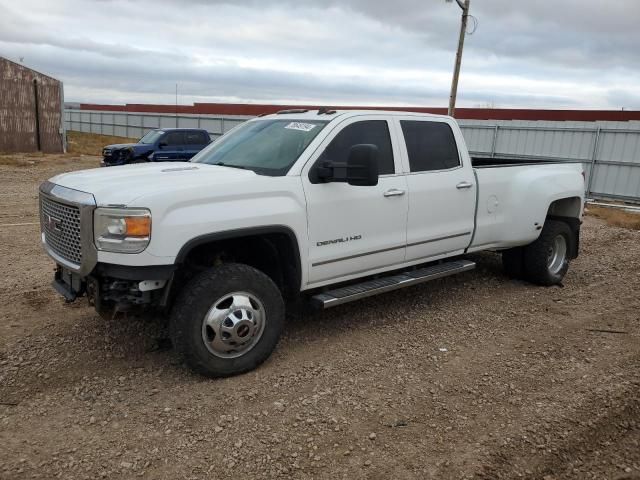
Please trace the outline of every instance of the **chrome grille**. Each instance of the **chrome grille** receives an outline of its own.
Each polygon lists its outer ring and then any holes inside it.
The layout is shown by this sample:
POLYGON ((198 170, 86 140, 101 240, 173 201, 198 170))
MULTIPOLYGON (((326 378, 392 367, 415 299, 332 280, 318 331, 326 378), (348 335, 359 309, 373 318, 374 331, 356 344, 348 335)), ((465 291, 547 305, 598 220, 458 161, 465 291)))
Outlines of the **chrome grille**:
POLYGON ((41 195, 40 206, 41 204, 41 226, 45 236, 45 240, 50 249, 55 253, 64 259, 77 265, 81 265, 82 257, 80 226, 80 207, 63 204, 41 195))

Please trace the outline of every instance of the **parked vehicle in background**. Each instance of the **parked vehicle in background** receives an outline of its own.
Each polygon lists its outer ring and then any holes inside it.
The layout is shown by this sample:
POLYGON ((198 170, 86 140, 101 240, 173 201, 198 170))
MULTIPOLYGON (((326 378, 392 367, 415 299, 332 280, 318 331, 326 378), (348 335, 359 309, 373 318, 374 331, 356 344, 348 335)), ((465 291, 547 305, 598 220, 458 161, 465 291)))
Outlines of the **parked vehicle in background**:
POLYGON ((211 142, 209 134, 205 129, 170 128, 164 128, 150 131, 134 144, 117 144, 105 146, 102 151, 103 157, 101 166, 115 166, 133 163, 177 161, 188 161, 196 154, 211 142))
POLYGON ((458 123, 450 117, 399 112, 291 110, 247 121, 202 151, 189 164, 141 165, 107 172, 92 170, 59 175, 40 186, 42 243, 57 265, 54 286, 69 302, 85 294, 101 314, 140 308, 160 308, 170 312, 170 331, 174 346, 193 369, 207 376, 227 376, 252 370, 271 354, 283 330, 286 306, 302 300, 323 309, 470 270, 476 265, 464 255, 484 250, 501 251, 508 275, 544 286, 559 284, 577 253, 584 200, 584 178, 581 164, 470 158, 458 123))

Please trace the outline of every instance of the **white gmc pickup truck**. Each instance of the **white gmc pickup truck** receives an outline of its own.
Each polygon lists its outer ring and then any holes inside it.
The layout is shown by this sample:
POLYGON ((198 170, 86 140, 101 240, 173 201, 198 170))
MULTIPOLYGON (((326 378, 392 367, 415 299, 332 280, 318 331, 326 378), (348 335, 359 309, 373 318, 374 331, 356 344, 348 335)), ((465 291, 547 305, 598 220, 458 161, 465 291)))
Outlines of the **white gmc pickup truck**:
POLYGON ((168 312, 173 345, 191 368, 207 376, 226 376, 249 371, 265 360, 275 348, 285 323, 285 306, 301 298, 322 309, 472 269, 476 265, 464 255, 483 250, 501 251, 505 269, 510 276, 543 285, 560 283, 571 259, 577 257, 584 198, 584 180, 581 164, 528 163, 470 158, 459 125, 450 117, 396 112, 322 110, 289 110, 247 121, 205 148, 188 163, 153 163, 80 171, 56 176, 40 186, 40 203, 43 246, 56 263, 54 286, 69 302, 85 295, 101 314, 145 308, 168 312))

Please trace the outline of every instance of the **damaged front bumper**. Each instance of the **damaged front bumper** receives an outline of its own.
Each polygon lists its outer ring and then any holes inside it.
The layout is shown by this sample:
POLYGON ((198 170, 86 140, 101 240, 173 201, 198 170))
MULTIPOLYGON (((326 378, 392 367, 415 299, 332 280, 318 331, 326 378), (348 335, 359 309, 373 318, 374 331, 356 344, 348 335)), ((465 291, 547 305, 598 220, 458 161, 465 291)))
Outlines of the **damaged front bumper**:
POLYGON ((90 304, 100 311, 107 310, 113 310, 117 312, 124 312, 145 307, 165 307, 168 302, 168 294, 173 278, 175 267, 171 265, 144 267, 135 267, 98 263, 92 272, 84 277, 57 263, 53 284, 54 289, 65 298, 66 302, 72 302, 81 297, 87 296, 90 304))

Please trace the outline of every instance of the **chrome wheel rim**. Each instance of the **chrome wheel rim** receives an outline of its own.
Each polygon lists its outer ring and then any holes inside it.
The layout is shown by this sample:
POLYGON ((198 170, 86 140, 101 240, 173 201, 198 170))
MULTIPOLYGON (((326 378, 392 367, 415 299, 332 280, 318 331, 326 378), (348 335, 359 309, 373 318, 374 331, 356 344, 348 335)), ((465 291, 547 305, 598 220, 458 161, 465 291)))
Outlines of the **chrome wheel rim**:
POLYGON ((548 270, 554 275, 559 273, 562 269, 566 261, 567 249, 567 243, 565 237, 562 235, 557 235, 552 242, 548 252, 548 262, 547 260, 548 270))
POLYGON ((242 356, 252 349, 260 339, 264 331, 266 320, 266 315, 263 305, 256 296, 246 292, 235 292, 223 296, 213 303, 203 320, 202 327, 202 339, 209 352, 217 357, 226 358, 234 358, 242 356))

